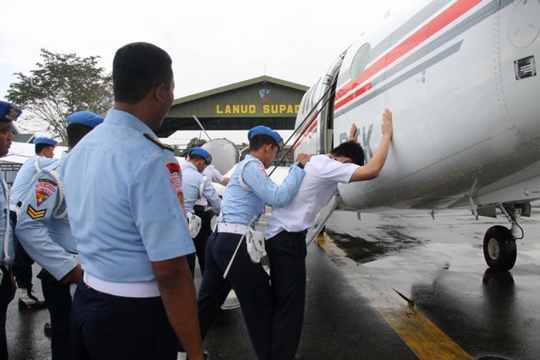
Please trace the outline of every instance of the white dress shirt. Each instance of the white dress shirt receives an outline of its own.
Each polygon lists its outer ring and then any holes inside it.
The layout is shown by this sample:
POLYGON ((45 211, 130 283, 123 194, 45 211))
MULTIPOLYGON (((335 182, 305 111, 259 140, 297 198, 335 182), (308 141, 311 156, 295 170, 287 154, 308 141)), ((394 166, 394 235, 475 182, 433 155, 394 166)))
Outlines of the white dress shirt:
POLYGON ((265 232, 265 239, 269 239, 284 230, 290 232, 299 232, 308 229, 314 225, 318 212, 326 206, 336 192, 338 183, 349 183, 354 172, 358 167, 357 165, 348 163, 344 164, 325 155, 318 155, 312 157, 306 165, 304 169, 306 173, 298 191, 291 201, 284 208, 274 208, 272 214, 269 218, 267 228, 265 232))

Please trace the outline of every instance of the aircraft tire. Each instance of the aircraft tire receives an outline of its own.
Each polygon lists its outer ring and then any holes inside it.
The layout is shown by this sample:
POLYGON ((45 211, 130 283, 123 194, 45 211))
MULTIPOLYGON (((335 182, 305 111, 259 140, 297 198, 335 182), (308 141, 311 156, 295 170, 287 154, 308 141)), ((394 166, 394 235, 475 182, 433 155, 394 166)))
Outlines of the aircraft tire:
POLYGON ((492 269, 499 271, 506 271, 512 269, 515 264, 517 257, 517 253, 516 242, 512 235, 511 231, 506 227, 497 225, 499 226, 494 226, 488 229, 485 234, 483 244, 483 250, 486 263, 492 269))

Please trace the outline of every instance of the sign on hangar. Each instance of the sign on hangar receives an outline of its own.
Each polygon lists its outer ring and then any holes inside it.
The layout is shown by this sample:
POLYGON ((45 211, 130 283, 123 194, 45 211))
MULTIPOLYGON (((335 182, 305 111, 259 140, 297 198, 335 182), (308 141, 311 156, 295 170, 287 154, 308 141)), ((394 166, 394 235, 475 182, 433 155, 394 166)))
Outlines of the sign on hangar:
POLYGON ((265 125, 277 130, 294 130, 295 119, 298 112, 301 100, 308 87, 268 76, 263 76, 177 99, 173 103, 171 108, 162 126, 157 132, 158 137, 166 137, 178 130, 199 130, 200 128, 192 116, 196 115, 206 130, 247 130, 258 125, 265 125))

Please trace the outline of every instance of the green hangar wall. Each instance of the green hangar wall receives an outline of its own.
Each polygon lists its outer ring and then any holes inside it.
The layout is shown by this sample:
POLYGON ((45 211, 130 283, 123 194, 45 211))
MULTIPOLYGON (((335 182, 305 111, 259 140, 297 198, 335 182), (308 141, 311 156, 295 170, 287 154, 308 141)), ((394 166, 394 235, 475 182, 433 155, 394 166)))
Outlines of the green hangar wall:
POLYGON ((181 98, 174 100, 161 128, 156 132, 159 137, 167 137, 179 130, 200 130, 199 126, 192 116, 195 115, 200 121, 206 130, 247 130, 258 125, 265 125, 277 130, 293 130, 301 99, 309 87, 267 76, 252 79, 181 98))

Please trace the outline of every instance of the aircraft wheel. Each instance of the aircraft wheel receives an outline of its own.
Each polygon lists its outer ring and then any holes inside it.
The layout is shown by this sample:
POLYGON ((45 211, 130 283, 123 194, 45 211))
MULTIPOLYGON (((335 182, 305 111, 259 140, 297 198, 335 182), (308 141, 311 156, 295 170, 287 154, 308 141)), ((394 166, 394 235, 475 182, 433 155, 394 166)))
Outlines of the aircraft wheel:
POLYGON ((510 230, 503 226, 493 226, 487 230, 484 237, 483 248, 484 255, 487 265, 494 270, 505 271, 512 269, 516 261, 517 255, 516 242, 512 235, 510 230))

